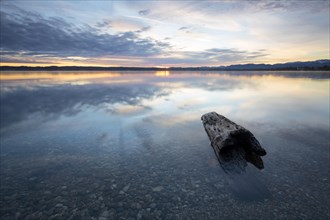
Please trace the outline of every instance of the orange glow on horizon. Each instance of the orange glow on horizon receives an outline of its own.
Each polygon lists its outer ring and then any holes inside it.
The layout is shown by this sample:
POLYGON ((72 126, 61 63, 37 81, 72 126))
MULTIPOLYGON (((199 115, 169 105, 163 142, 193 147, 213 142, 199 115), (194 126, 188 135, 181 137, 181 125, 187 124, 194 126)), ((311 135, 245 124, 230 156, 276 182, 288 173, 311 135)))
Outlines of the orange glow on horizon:
POLYGON ((1 61, 0 66, 5 66, 18 67, 22 66, 33 67, 45 67, 56 66, 60 67, 71 66, 77 66, 88 67, 92 66, 99 67, 118 67, 121 65, 115 65, 101 64, 83 63, 70 62, 60 63, 43 63, 41 64, 37 62, 35 63, 6 63, 2 62, 1 61))
POLYGON ((91 73, 87 73, 81 72, 77 73, 67 72, 58 74, 56 73, 51 73, 37 72, 33 73, 29 72, 29 73, 0 73, 0 80, 11 80, 32 79, 50 79, 62 81, 78 80, 87 79, 107 78, 112 77, 118 77, 122 74, 109 72, 103 73, 95 72, 91 73))

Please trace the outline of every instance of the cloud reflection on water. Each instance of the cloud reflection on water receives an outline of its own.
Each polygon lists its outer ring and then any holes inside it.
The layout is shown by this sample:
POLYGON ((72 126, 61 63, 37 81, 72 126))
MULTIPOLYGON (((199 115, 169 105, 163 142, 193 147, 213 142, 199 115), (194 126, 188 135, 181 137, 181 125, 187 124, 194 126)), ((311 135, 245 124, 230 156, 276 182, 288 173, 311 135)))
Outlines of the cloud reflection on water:
POLYGON ((259 119, 266 120, 266 118, 299 116, 300 108, 305 114, 309 112, 314 115, 313 120, 320 121, 329 110, 324 101, 329 97, 328 88, 329 74, 324 72, 303 73, 299 72, 222 72, 218 73, 208 72, 172 72, 164 71, 164 75, 157 72, 144 73, 138 72, 94 72, 90 73, 84 72, 67 72, 15 73, 9 72, 1 73, 1 130, 11 125, 28 120, 33 116, 53 119, 62 116, 73 116, 81 112, 87 107, 106 111, 112 114, 124 114, 133 113, 138 115, 150 111, 147 117, 156 117, 160 115, 165 115, 176 118, 174 120, 167 120, 166 124, 178 122, 187 119, 194 120, 204 113, 213 110, 227 114, 231 114, 234 119, 259 119), (299 106, 299 110, 293 106, 299 106))
POLYGON ((150 99, 153 97, 164 95, 159 87, 141 84, 131 87, 130 84, 122 85, 115 85, 109 86, 102 84, 71 85, 69 84, 57 84, 59 85, 43 86, 35 86, 31 88, 27 88, 21 87, 9 92, 3 92, 1 95, 1 101, 2 105, 1 110, 1 128, 4 128, 14 123, 17 123, 29 119, 30 116, 37 115, 40 117, 54 117, 56 118, 62 115, 68 116, 78 114, 85 106, 92 106, 96 108, 103 104, 112 104, 119 103, 129 105, 139 105, 142 99, 150 99))

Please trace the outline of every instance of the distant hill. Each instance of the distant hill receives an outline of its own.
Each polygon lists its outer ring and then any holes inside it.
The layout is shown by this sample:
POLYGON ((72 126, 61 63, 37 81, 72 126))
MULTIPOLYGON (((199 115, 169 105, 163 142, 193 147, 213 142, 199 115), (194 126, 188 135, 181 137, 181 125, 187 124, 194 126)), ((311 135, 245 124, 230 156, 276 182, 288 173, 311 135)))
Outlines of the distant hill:
POLYGON ((63 71, 106 71, 110 70, 114 71, 148 71, 167 70, 192 71, 190 70, 211 71, 217 71, 221 70, 232 71, 260 70, 266 71, 277 70, 321 70, 330 71, 330 59, 325 59, 323 60, 310 61, 302 62, 295 62, 272 64, 243 64, 224 66, 219 66, 187 67, 172 67, 168 68, 146 67, 105 67, 87 66, 89 67, 81 66, 54 66, 44 67, 40 66, 36 67, 18 66, 19 67, 5 66, 0 66, 0 71, 63 71))
POLYGON ((330 68, 330 60, 315 60, 317 61, 297 62, 282 63, 274 64, 244 64, 225 66, 219 66, 218 68, 224 69, 227 70, 283 70, 315 70, 329 70, 330 68))

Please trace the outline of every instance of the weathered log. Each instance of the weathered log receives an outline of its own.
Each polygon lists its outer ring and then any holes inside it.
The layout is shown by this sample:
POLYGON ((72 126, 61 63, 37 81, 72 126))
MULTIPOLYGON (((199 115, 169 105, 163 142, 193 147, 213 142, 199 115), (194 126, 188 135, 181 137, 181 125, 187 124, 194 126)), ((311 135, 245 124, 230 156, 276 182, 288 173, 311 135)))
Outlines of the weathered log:
POLYGON ((233 164, 240 164, 239 167, 245 167, 247 161, 255 165, 258 169, 263 169, 263 162, 260 156, 266 155, 265 149, 263 149, 258 141, 250 131, 239 125, 238 125, 225 117, 214 112, 209 112, 211 113, 204 114, 201 118, 206 132, 211 142, 211 146, 212 146, 219 160, 220 164, 224 165, 233 164))

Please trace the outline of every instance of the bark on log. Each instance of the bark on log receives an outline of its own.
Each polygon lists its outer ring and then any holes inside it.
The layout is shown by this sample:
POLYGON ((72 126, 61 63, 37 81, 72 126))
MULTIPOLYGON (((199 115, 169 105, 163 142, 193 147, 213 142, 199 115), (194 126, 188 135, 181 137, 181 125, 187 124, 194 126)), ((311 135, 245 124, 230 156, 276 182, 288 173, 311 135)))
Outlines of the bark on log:
POLYGON ((214 112, 209 112, 211 113, 204 114, 201 118, 206 132, 211 142, 211 146, 212 146, 219 160, 220 164, 241 164, 238 166, 246 166, 244 164, 245 160, 252 163, 259 169, 263 169, 263 162, 260 156, 266 155, 265 149, 263 149, 258 141, 250 131, 239 125, 238 125, 225 117, 214 112), (228 163, 231 161, 233 163, 228 163))

